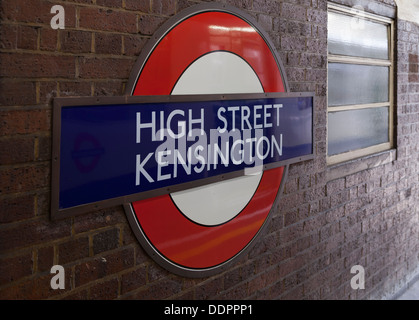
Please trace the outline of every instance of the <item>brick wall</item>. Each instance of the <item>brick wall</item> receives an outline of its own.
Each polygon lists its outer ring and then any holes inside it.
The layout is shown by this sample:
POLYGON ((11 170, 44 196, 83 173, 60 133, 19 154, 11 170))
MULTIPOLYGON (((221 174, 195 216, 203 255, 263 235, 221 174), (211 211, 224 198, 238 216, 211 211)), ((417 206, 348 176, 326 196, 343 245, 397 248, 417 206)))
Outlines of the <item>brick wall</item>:
MULTIPOLYGON (((248 298, 271 299, 361 299, 388 298, 419 272, 419 110, 418 47, 419 25, 404 21, 396 22, 397 50, 396 120, 397 150, 356 161, 333 170, 326 165, 327 17, 327 2, 323 0, 244 0, 226 1, 250 13, 270 35, 281 56, 292 91, 315 91, 317 98, 315 126, 316 159, 291 166, 283 194, 273 215, 268 230, 246 257, 224 272, 205 279, 186 279, 165 271, 147 256, 131 232, 122 207, 114 207, 58 221, 50 221, 51 120, 53 96, 122 95, 131 69, 148 38, 171 16, 197 2, 184 0, 79 0, 75 1, 21 0, 1 0, 0 8, 0 299, 145 299, 182 298, 189 299, 237 299, 248 298), (64 290, 51 290, 50 285, 50 268, 57 263, 65 267, 66 285, 64 290), (66 30, 53 30, 50 26, 50 8, 57 3, 65 7, 66 30), (353 290, 350 286, 350 268, 354 265, 363 265, 366 272, 365 290, 353 290), (335 173, 348 172, 344 177, 335 173)), ((383 14, 394 11, 394 2, 390 0, 380 1, 359 1, 368 11, 383 14)), ((353 5, 358 1, 341 0, 335 2, 353 5)))

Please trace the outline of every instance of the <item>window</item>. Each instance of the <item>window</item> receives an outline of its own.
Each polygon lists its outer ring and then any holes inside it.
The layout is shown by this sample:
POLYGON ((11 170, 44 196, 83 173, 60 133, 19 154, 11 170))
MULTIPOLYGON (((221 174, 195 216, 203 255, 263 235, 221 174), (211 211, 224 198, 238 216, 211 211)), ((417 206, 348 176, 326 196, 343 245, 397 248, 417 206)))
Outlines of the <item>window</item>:
POLYGON ((329 165, 335 164, 392 148, 393 144, 393 63, 393 24, 392 20, 367 13, 360 10, 329 4, 328 9, 328 138, 327 149, 329 165))

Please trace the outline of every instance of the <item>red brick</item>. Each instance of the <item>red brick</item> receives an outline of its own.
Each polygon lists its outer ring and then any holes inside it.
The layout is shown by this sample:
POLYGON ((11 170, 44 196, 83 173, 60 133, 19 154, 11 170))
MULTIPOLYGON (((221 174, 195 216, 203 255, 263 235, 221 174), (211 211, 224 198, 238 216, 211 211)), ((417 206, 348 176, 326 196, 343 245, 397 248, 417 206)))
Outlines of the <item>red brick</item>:
POLYGON ((331 199, 330 202, 332 208, 336 207, 345 203, 348 201, 349 201, 349 190, 344 190, 340 193, 334 194, 329 198, 331 199))
POLYGON ((38 0, 34 0, 29 2, 22 0, 3 0, 1 5, 2 11, 2 17, 8 20, 23 22, 33 22, 40 23, 49 24, 50 21, 53 15, 50 14, 50 10, 52 6, 48 1, 38 0))
POLYGON ((93 254, 95 255, 99 253, 117 248, 119 245, 119 230, 116 228, 112 228, 112 229, 100 232, 100 233, 93 235, 93 254))
POLYGON ((324 54, 327 48, 327 40, 325 39, 316 39, 308 38, 307 41, 307 51, 310 53, 320 54, 324 54))
POLYGON ((274 283, 273 283, 271 287, 270 288, 270 293, 271 299, 277 299, 284 291, 283 281, 278 281, 274 283))
POLYGON ((284 278, 284 290, 287 291, 291 290, 294 288, 298 285, 297 278, 297 274, 294 273, 284 278))
POLYGON ((290 178, 285 181, 284 194, 290 194, 294 193, 298 190, 299 186, 298 178, 290 178))
POLYGON ((151 35, 155 33, 159 26, 163 24, 166 20, 165 18, 149 15, 141 15, 140 17, 139 15, 138 23, 139 33, 143 35, 151 35))
POLYGON ((47 54, 23 53, 0 53, 0 76, 8 78, 14 78, 18 77, 25 78, 60 77, 67 78, 73 78, 75 75, 75 56, 62 56, 47 54))
POLYGON ((107 80, 107 81, 94 82, 94 96, 109 96, 122 95, 124 94, 122 81, 107 80))
POLYGON ((138 265, 139 265, 151 260, 147 254, 141 246, 139 246, 136 248, 135 255, 135 264, 138 265))
POLYGON ((302 267, 304 263, 304 259, 300 256, 295 256, 287 260, 279 265, 279 276, 281 277, 285 277, 290 274, 297 270, 298 270, 302 267))
POLYGON ((302 6, 296 5, 293 3, 284 3, 282 4, 281 17, 282 17, 286 18, 285 19, 301 21, 306 21, 307 17, 307 10, 306 8, 302 6))
POLYGON ((118 283, 118 279, 114 278, 103 282, 101 282, 94 285, 90 288, 90 296, 89 298, 93 300, 108 300, 117 298, 119 293, 118 283))
POLYGON ((294 223, 298 221, 298 210, 294 210, 289 212, 288 212, 284 214, 284 226, 287 227, 289 225, 294 223))
POLYGON ((0 165, 11 164, 16 164, 28 162, 33 161, 35 157, 35 138, 32 136, 12 136, 14 137, 0 139, 0 150, 4 150, 0 154, 0 165))
POLYGON ((86 232, 94 229, 98 229, 103 227, 108 226, 114 225, 121 222, 126 221, 125 215, 121 207, 116 208, 111 208, 97 212, 94 212, 87 214, 74 217, 74 230, 75 234, 86 232))
POLYGON ((70 235, 71 231, 71 226, 69 220, 56 221, 56 222, 49 221, 49 217, 48 218, 32 220, 10 224, 12 225, 4 226, 0 231, 0 250, 4 252, 8 251, 12 251, 18 248, 36 245, 59 239, 70 235))
POLYGON ((0 194, 7 194, 12 193, 33 191, 37 189, 48 187, 50 184, 50 174, 49 176, 50 169, 49 165, 42 164, 35 166, 28 166, 12 168, 0 168, 0 194))
POLYGON ((122 50, 122 36, 118 34, 99 33, 95 33, 95 52, 99 54, 121 54, 122 50))
POLYGON ((50 160, 51 158, 51 138, 49 135, 43 136, 45 135, 40 135, 36 137, 37 141, 36 149, 35 151, 36 155, 36 159, 37 161, 41 161, 50 160))
POLYGON ((345 180, 344 178, 340 178, 340 179, 329 181, 326 186, 326 194, 329 195, 335 194, 340 192, 344 189, 345 185, 345 180))
POLYGON ((54 261, 55 254, 54 253, 54 247, 52 246, 45 246, 47 247, 42 247, 37 250, 37 259, 38 257, 37 264, 37 271, 42 273, 43 272, 50 272, 52 266, 56 264, 56 261, 54 261))
POLYGON ((50 111, 43 109, 31 109, 29 110, 20 110, 0 111, 0 137, 8 135, 33 133, 41 131, 46 131, 50 130, 50 111))
POLYGON ((131 10, 146 12, 150 12, 151 6, 151 4, 149 0, 140 1, 136 0, 125 0, 125 3, 126 9, 131 10))
POLYGON ((148 277, 147 279, 149 283, 151 282, 155 282, 168 277, 169 275, 169 271, 165 269, 154 263, 153 263, 151 264, 150 264, 147 271, 148 271, 147 275, 148 277))
POLYGON ((129 296, 133 299, 150 300, 156 300, 168 298, 173 295, 181 291, 181 283, 182 282, 170 279, 164 279, 166 280, 159 281, 145 287, 141 290, 134 293, 136 294, 129 296))
POLYGON ((130 291, 137 289, 146 284, 146 273, 147 271, 146 266, 139 266, 141 267, 137 268, 133 271, 128 272, 121 275, 121 294, 124 294, 130 291))
MULTIPOLYGON (((281 37, 281 49, 285 51, 302 51, 305 49, 306 45, 306 38, 304 37, 288 36, 285 36, 281 37)), ((302 78, 301 81, 303 80, 302 78)))
POLYGON ((38 46, 38 28, 26 26, 19 26, 17 30, 17 48, 20 49, 36 50, 38 46))
POLYGON ((327 23, 327 12, 323 10, 320 10, 308 8, 307 11, 307 20, 314 23, 315 24, 319 24, 323 26, 325 26, 327 23))
POLYGON ((0 27, 0 48, 5 49, 16 49, 17 47, 17 32, 18 26, 5 24, 1 24, 0 27))
POLYGON ((58 96, 58 82, 56 81, 40 81, 39 84, 39 103, 42 104, 47 105, 51 105, 52 99, 58 96))
POLYGON ((88 300, 89 298, 89 288, 86 289, 77 291, 78 290, 73 290, 72 292, 74 293, 66 295, 61 299, 66 300, 78 300, 76 301, 84 300, 88 300))
POLYGON ((50 194, 49 190, 39 190, 41 191, 37 191, 36 198, 36 208, 35 206, 37 216, 43 216, 50 217, 50 194))
POLYGON ((151 12, 155 14, 168 15, 170 15, 169 16, 174 14, 176 10, 176 2, 171 0, 154 0, 150 3, 152 4, 151 8, 151 12))
POLYGON ((303 286, 301 285, 293 287, 292 288, 292 289, 288 291, 284 292, 285 293, 281 295, 281 299, 286 300, 299 300, 304 296, 303 291, 303 286))
POLYGON ((286 29, 284 33, 295 36, 306 36, 306 37, 311 35, 311 32, 312 26, 298 21, 288 21, 286 25, 286 29))
POLYGON ((259 16, 258 14, 257 20, 259 24, 263 30, 270 31, 272 30, 273 26, 273 19, 272 17, 268 15, 260 14, 259 16))
POLYGON ((128 59, 110 58, 98 58, 80 58, 80 77, 86 79, 98 79, 96 78, 105 79, 127 79, 129 76, 134 62, 128 59))
POLYGON ((79 237, 81 238, 72 239, 58 245, 58 264, 63 265, 89 256, 89 241, 88 237, 79 237))
MULTIPOLYGON (((262 250, 260 254, 256 254, 252 257, 249 253, 249 257, 255 264, 255 273, 258 274, 265 272, 271 265, 271 251, 262 250)), ((254 252, 258 253, 258 249, 254 252)))
POLYGON ((0 260, 0 287, 17 281, 23 278, 31 275, 33 270, 33 265, 32 252, 31 251, 24 253, 17 256, 7 258, 3 257, 0 260))
POLYGON ((408 58, 409 63, 413 63, 415 64, 419 63, 419 55, 417 54, 410 54, 409 53, 408 58))
POLYGON ((408 81, 412 83, 417 82, 419 82, 419 75, 417 74, 409 74, 408 77, 408 81))
POLYGON ((81 7, 79 10, 79 26, 83 28, 104 31, 114 31, 130 33, 137 33, 137 19, 136 14, 130 12, 126 12, 116 11, 109 9, 96 8, 88 7, 81 7))
POLYGON ((76 287, 78 287, 92 281, 94 281, 106 276, 105 262, 95 259, 96 260, 81 263, 75 266, 75 283, 76 287))
POLYGON ((305 233, 309 233, 319 229, 326 224, 326 217, 325 213, 321 213, 311 218, 304 221, 304 231, 305 233))
POLYGON ((145 38, 140 35, 129 35, 123 37, 124 39, 124 54, 130 56, 139 56, 140 53, 144 46, 147 41, 146 38, 145 38))
POLYGON ((35 82, 29 81, 2 81, 0 84, 0 90, 2 93, 0 96, 0 104, 4 106, 29 105, 36 104, 36 87, 35 82))
POLYGON ((21 299, 24 297, 29 300, 32 299, 39 299, 46 298, 50 296, 54 295, 54 293, 50 286, 50 280, 49 276, 44 276, 41 278, 36 278, 21 282, 18 283, 11 286, 0 288, 0 299, 5 300, 16 300, 21 299))
POLYGON ((321 187, 308 189, 305 191, 304 192, 304 199, 308 202, 310 202, 318 200, 323 198, 326 194, 325 188, 323 186, 321 187))
POLYGON ((418 71, 418 64, 416 63, 409 63, 409 73, 417 73, 418 71))
POLYGON ((226 274, 224 276, 224 288, 222 289, 226 290, 234 286, 243 280, 242 276, 240 274, 239 269, 235 269, 231 270, 228 270, 226 274))
POLYGON ((134 266, 134 250, 130 247, 122 248, 113 252, 107 254, 103 254, 90 260, 81 263, 75 266, 75 283, 76 287, 80 286, 93 281, 103 278, 110 274, 117 273, 130 268, 134 266))
POLYGON ((91 32, 75 30, 60 30, 60 43, 61 41, 60 47, 62 52, 81 53, 87 53, 91 52, 92 33, 91 32))
POLYGON ((27 219, 33 217, 35 214, 35 197, 32 195, 12 195, 11 197, 1 198, 0 203, 0 213, 1 211, 0 219, 0 223, 7 223, 27 219))
MULTIPOLYGON (((261 12, 275 16, 279 16, 280 12, 281 4, 274 0, 254 0, 253 3, 253 10, 259 12, 261 12)), ((242 5, 243 9, 250 9, 251 5, 249 1, 245 1, 242 5)))
POLYGON ((58 36, 59 31, 58 33, 56 30, 49 28, 51 27, 47 27, 45 28, 41 28, 40 31, 40 50, 53 51, 57 50, 58 36))
POLYGON ((92 91, 91 86, 92 88, 92 85, 90 81, 76 81, 72 82, 68 81, 60 81, 59 84, 59 91, 60 97, 64 97, 69 96, 69 97, 76 96, 90 96, 92 91))
POLYGON ((119 8, 122 7, 122 0, 96 0, 96 4, 100 6, 113 7, 119 8))
POLYGON ((195 299, 201 300, 214 298, 218 293, 222 291, 223 287, 223 279, 221 278, 216 278, 208 281, 200 285, 195 287, 195 299))

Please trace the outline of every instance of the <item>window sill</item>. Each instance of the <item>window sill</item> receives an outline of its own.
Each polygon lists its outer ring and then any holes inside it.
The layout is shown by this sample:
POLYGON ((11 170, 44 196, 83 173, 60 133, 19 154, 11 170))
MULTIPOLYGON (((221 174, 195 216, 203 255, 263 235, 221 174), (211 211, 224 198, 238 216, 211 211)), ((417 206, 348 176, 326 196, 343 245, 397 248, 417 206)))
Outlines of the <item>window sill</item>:
POLYGON ((364 170, 369 169, 380 166, 385 164, 390 163, 396 160, 397 154, 396 149, 391 149, 384 151, 366 156, 341 163, 332 165, 327 168, 326 173, 326 180, 330 181, 350 175, 364 170))

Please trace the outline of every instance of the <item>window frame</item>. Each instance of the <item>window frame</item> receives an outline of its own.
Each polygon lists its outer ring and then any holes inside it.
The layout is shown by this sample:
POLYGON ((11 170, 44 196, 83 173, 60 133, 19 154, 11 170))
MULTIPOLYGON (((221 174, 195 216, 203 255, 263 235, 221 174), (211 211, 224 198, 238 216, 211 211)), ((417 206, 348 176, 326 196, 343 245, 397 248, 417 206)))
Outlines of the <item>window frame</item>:
MULTIPOLYGON (((392 149, 394 146, 394 59, 394 20, 353 8, 331 3, 328 3, 328 14, 331 12, 342 15, 346 15, 352 17, 358 17, 375 23, 379 23, 385 25, 388 31, 388 44, 389 56, 388 60, 334 54, 330 54, 328 49, 327 56, 327 68, 329 68, 329 63, 353 64, 375 66, 383 66, 389 68, 389 86, 388 90, 389 98, 387 102, 360 104, 337 106, 329 106, 328 98, 329 90, 327 90, 327 129, 329 122, 329 113, 334 112, 361 109, 366 109, 382 107, 388 107, 389 113, 389 121, 388 125, 389 131, 389 141, 384 143, 375 145, 368 147, 345 152, 329 156, 328 149, 328 134, 327 132, 326 151, 327 165, 334 165, 355 159, 367 156, 384 151, 392 149)), ((327 82, 327 89, 329 87, 327 82)))

